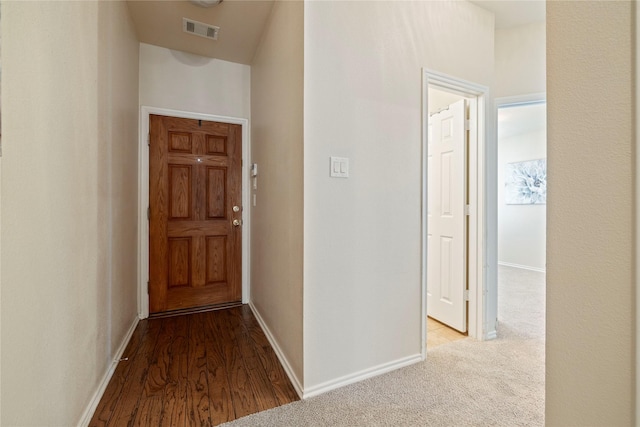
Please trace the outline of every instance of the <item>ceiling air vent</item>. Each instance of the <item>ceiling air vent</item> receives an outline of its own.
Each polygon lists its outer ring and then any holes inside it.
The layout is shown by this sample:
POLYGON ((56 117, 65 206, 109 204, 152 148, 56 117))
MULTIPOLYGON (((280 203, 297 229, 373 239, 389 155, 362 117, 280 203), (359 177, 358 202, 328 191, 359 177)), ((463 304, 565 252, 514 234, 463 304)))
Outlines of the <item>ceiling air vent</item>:
POLYGON ((220 28, 215 26, 203 23, 185 18, 183 18, 183 31, 185 32, 213 40, 217 40, 220 28))

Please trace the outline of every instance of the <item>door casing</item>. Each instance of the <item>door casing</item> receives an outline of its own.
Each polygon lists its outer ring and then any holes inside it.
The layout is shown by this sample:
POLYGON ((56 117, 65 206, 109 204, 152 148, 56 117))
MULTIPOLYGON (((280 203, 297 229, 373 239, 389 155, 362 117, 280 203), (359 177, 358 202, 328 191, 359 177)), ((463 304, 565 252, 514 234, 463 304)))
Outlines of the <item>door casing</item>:
POLYGON ((242 262, 242 303, 248 303, 250 290, 250 225, 249 175, 247 171, 249 166, 250 141, 249 124, 248 119, 222 116, 145 106, 142 106, 140 114, 138 162, 138 313, 140 320, 149 317, 149 301, 147 287, 149 279, 149 225, 147 215, 147 210, 149 202, 149 148, 148 144, 149 126, 149 115, 153 114, 183 118, 238 124, 242 126, 242 201, 243 205, 242 262))
POLYGON ((480 85, 427 69, 422 69, 422 147, 421 244, 421 338, 422 342, 421 349, 423 359, 426 358, 427 274, 427 220, 428 134, 428 87, 432 87, 459 94, 470 99, 469 106, 470 110, 469 161, 469 200, 470 210, 468 232, 468 261, 469 283, 468 329, 469 336, 479 340, 494 338, 487 329, 495 330, 495 322, 487 322, 487 314, 492 310, 487 310, 487 271, 489 266, 487 255, 491 247, 491 240, 495 241, 488 232, 491 228, 487 223, 487 201, 489 189, 486 174, 486 154, 488 135, 487 122, 487 112, 488 87, 480 85))

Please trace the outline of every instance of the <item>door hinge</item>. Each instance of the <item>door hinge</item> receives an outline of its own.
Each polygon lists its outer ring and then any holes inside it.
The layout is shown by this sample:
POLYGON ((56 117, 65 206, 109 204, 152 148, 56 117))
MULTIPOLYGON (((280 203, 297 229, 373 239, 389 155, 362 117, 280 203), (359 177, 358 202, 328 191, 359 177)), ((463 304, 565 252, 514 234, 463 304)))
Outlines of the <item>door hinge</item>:
POLYGON ((148 280, 147 285, 147 292, 149 295, 149 291, 150 283, 148 280))
POLYGON ((148 133, 147 138, 147 143, 149 147, 150 145, 150 133, 148 133))
POLYGON ((467 216, 471 215, 470 214, 470 205, 465 205, 464 210, 464 214, 467 216))
POLYGON ((148 205, 147 212, 147 219, 150 220, 150 208, 148 205))
POLYGON ((468 301, 470 300, 469 295, 469 290, 464 290, 463 295, 464 301, 468 301))
POLYGON ((466 119, 465 122, 465 130, 468 131, 472 128, 471 127, 470 120, 466 119))

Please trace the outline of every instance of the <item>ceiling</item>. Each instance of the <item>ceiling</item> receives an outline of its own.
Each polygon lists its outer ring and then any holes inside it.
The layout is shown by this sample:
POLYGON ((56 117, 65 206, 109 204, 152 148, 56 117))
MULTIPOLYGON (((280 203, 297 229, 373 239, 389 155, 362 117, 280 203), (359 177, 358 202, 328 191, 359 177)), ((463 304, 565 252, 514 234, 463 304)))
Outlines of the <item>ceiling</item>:
POLYGON ((194 5, 188 1, 138 1, 128 0, 128 6, 140 42, 207 57, 211 57, 241 64, 250 64, 261 38, 262 33, 268 20, 274 1, 270 0, 225 0, 217 6, 206 8, 194 5), (214 41, 183 32, 182 17, 220 27, 218 39, 214 41))
MULTIPOLYGON (((208 8, 197 6, 186 0, 169 1, 159 0, 127 0, 128 5, 140 42, 194 54, 244 64, 250 64, 259 44, 262 34, 270 15, 275 0, 224 0, 219 5, 208 8), (220 27, 218 40, 214 41, 182 32, 182 17, 220 27)), ((545 0, 470 0, 475 4, 495 14, 496 29, 501 29, 545 20, 545 0)))
POLYGON ((503 29, 538 22, 544 22, 546 18, 546 9, 545 0, 469 0, 473 3, 495 14, 495 25, 496 29, 503 29))

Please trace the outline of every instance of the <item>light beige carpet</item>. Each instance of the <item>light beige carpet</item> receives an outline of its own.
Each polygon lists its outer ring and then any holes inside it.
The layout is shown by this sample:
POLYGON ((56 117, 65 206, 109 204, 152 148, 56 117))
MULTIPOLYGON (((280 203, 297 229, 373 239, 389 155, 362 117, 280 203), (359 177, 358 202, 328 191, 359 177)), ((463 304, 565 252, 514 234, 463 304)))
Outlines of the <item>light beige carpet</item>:
POLYGON ((544 274, 500 266, 498 340, 479 342, 468 338, 439 346, 428 352, 426 361, 312 398, 242 418, 224 426, 490 426, 544 426, 544 309, 545 291, 544 274))

